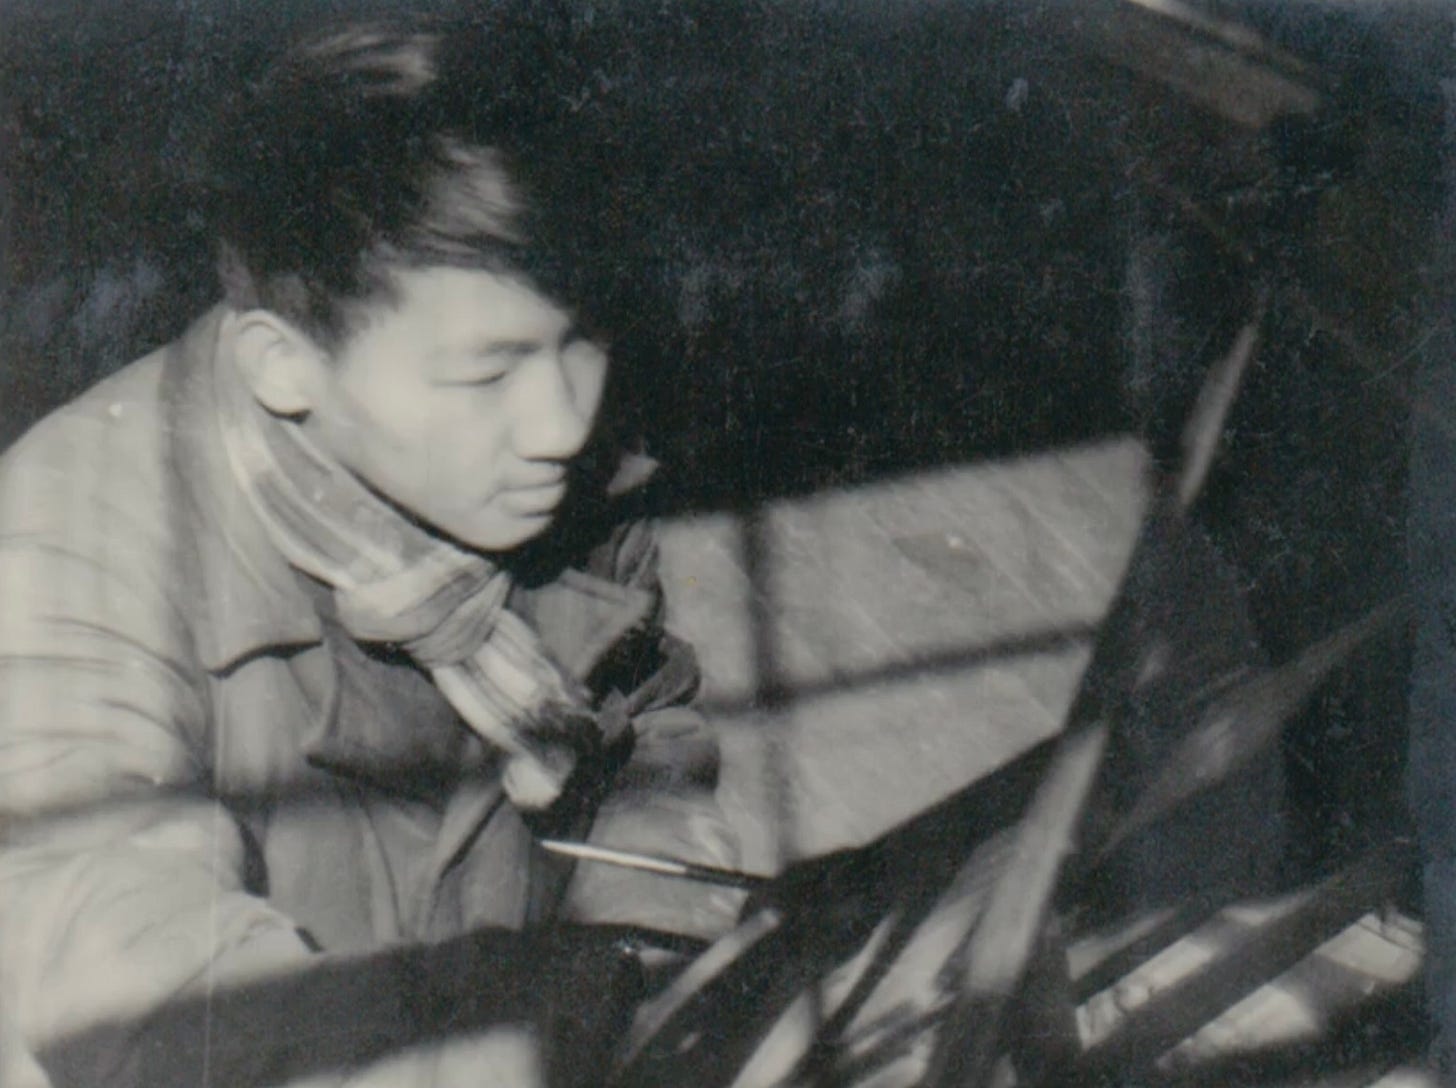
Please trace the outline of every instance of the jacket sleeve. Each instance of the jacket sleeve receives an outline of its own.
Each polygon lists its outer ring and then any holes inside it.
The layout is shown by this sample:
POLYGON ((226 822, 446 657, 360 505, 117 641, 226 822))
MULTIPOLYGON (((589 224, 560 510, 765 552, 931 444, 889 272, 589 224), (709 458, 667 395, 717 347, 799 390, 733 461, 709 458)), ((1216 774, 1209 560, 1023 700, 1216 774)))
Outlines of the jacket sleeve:
MULTIPOLYGON (((642 629, 626 640, 603 668, 608 688, 602 716, 623 718, 631 730, 631 755, 616 775, 592 825, 589 839, 595 844, 721 867, 737 866, 737 839, 716 797, 721 757, 717 737, 701 713, 691 705, 701 679, 693 648, 664 628, 656 533, 650 521, 625 526, 614 538, 612 578, 651 591, 659 602, 642 629)), ((582 863, 578 866, 567 896, 566 915, 573 920, 638 925, 701 938, 714 938, 734 923, 742 895, 714 886, 582 863)))
MULTIPOLYGON (((314 1023, 291 982, 336 960, 308 948, 294 924, 246 886, 242 835, 227 811, 210 796, 212 772, 206 739, 208 709, 204 675, 194 662, 185 617, 187 587, 173 575, 174 544, 160 494, 148 493, 146 465, 100 421, 82 417, 49 424, 0 463, 0 1083, 9 1088, 131 1088, 204 1083, 214 1075, 233 1084, 218 1066, 228 1046, 266 1071, 273 1049, 241 1020, 217 1019, 240 988, 281 986, 278 1009, 294 1008, 293 1026, 314 1023), (203 1011, 180 1035, 169 1036, 163 1026, 187 1009, 203 1011), (105 479, 105 465, 128 465, 105 479)), ((488 1053, 530 1082, 531 1043, 517 1036, 480 1050, 481 1037, 425 1053, 407 1050, 354 1073, 326 1071, 292 1085, 391 1088, 479 1084, 479 1075, 450 1074, 449 1054, 488 1053)))
MULTIPOLYGON (((291 922, 242 888, 242 844, 237 827, 208 796, 210 774, 199 739, 206 724, 205 698, 168 568, 168 521, 155 494, 146 494, 145 472, 114 477, 124 490, 108 494, 105 466, 136 452, 115 448, 115 433, 105 422, 83 417, 55 419, 10 453, 0 478, 0 905, 0 1042, 6 1085, 44 1084, 35 1057, 86 1026, 129 1018, 180 995, 281 968, 309 955, 291 922)), ((69 1055, 67 1065, 92 1084, 109 1083, 122 1054, 69 1055)))

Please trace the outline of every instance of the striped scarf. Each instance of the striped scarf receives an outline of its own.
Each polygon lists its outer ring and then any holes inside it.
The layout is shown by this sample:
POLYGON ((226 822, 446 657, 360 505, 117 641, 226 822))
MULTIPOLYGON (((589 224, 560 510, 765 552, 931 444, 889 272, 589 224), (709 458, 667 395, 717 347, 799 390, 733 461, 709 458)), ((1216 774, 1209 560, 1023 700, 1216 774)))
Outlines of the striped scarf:
POLYGON ((423 530, 398 513, 313 443, 299 426, 264 412, 222 358, 219 377, 224 442, 235 476, 275 546, 291 564, 332 588, 340 623, 359 642, 396 644, 424 669, 468 726, 503 753, 503 787, 515 806, 527 810, 547 808, 561 793, 590 720, 583 690, 551 660, 534 629, 506 607, 511 576, 478 554, 461 549, 423 530))

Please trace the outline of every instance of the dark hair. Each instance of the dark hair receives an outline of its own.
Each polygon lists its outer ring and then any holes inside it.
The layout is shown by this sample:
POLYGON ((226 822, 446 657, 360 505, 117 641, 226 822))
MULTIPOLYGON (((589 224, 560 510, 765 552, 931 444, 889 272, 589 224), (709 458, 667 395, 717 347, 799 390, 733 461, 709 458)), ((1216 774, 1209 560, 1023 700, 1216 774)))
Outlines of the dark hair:
POLYGON ((360 304, 390 294, 390 269, 446 264, 518 272, 524 244, 524 205, 501 152, 476 142, 459 106, 469 99, 443 86, 440 37, 422 30, 367 23, 312 38, 291 50, 240 96, 214 141, 214 227, 218 248, 218 272, 226 299, 233 306, 269 308, 329 344, 345 336, 360 304))

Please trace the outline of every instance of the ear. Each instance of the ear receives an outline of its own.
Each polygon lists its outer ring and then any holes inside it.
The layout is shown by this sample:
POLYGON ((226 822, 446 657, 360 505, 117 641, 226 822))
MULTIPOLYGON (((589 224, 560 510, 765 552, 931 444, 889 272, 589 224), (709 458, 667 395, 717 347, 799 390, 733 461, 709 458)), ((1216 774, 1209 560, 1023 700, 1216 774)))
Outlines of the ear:
POLYGON ((287 320, 267 310, 256 309, 231 315, 234 360, 240 373, 258 401, 271 412, 283 416, 304 415, 316 407, 325 385, 330 364, 326 355, 308 335, 287 320))

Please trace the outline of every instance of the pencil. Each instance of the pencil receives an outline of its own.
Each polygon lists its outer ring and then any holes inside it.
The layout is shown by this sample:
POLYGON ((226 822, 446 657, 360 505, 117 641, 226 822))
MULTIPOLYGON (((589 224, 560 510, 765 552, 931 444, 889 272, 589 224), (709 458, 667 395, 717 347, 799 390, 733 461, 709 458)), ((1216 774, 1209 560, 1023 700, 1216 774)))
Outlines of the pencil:
POLYGON ((748 890, 759 888, 769 881, 769 877, 721 868, 684 862, 662 857, 565 840, 541 839, 538 843, 548 852, 578 860, 603 864, 677 878, 748 890))

